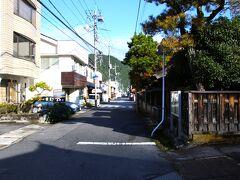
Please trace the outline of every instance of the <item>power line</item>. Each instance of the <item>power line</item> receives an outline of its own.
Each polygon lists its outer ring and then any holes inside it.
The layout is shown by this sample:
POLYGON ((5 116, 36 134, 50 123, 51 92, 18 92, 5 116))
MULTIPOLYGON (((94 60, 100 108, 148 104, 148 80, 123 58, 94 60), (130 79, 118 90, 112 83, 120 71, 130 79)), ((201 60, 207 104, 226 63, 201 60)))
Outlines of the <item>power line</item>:
MULTIPOLYGON (((54 8, 60 15, 68 24, 72 29, 73 30, 77 33, 75 30, 68 21, 57 8, 51 1, 52 0, 48 0, 50 3, 54 8)), ((84 46, 82 46, 78 43, 82 48, 84 46)), ((89 49, 90 51, 88 52, 93 52, 89 49)), ((75 39, 70 38, 73 40, 75 39)), ((61 29, 60 31, 62 32, 61 29)), ((89 48, 88 45, 87 47, 89 48)), ((85 47, 84 49, 86 49, 85 47)), ((72 2, 72 3, 73 3, 74 2, 72 2)), ((66 34, 65 33, 65 35, 66 35, 66 34)), ((69 36, 68 35, 68 37, 69 37, 69 36)), ((72 1, 72 0, 71 0, 71 1, 72 1)))
POLYGON ((84 3, 88 11, 89 13, 90 11, 85 1, 86 0, 83 0, 84 3))
MULTIPOLYGON (((58 24, 57 21, 53 20, 54 19, 50 16, 44 11, 41 11, 47 15, 45 16, 42 14, 38 11, 36 10, 37 13, 41 16, 48 22, 58 30, 66 36, 77 43, 78 45, 87 51, 91 53, 94 52, 89 48, 89 44, 87 44, 84 42, 87 46, 87 48, 85 47, 77 41, 75 40, 68 34, 58 27, 63 24, 58 24), (46 16, 47 16, 53 21, 52 23, 46 16), (57 25, 56 25, 53 23, 54 21, 57 25)), ((52 30, 54 29, 50 29, 48 25, 47 28, 47 29, 52 30)), ((36 3, 36 5, 40 10, 40 8, 36 3)), ((14 1, 12 0, 11 0, 12 2, 14 1)), ((69 27, 68 30, 70 30, 69 27)), ((60 22, 62 23, 61 20, 60 22)))
MULTIPOLYGON (((109 33, 109 29, 108 31, 109 27, 108 29, 106 26, 105 20, 103 23, 104 29, 98 29, 101 30, 102 30, 105 31, 108 37, 109 38, 104 37, 106 38, 104 39, 109 39, 104 41, 109 41, 107 42, 111 41, 111 37, 109 33)), ((98 9, 100 9, 98 5, 96 0, 94 0, 94 3, 98 10, 99 12, 100 10, 98 9)), ((102 31, 100 31, 100 33, 102 36, 103 38, 104 36, 103 34, 102 31)), ((104 44, 107 48, 109 46, 105 44, 104 44)))
POLYGON ((94 0, 94 3, 96 7, 98 10, 99 12, 100 10, 97 4, 96 0, 94 0))
POLYGON ((96 50, 98 50, 100 53, 101 51, 95 47, 83 38, 74 30, 67 25, 65 24, 67 23, 65 23, 56 15, 43 3, 42 4, 41 0, 36 0, 45 8, 58 20, 66 27, 75 34, 78 38, 82 40, 85 44, 90 46, 96 50))
MULTIPOLYGON (((143 20, 144 14, 145 14, 145 10, 147 2, 145 0, 144 2, 144 7, 143 8, 141 17, 140 22, 144 21, 143 20)), ((142 26, 139 26, 138 30, 140 30, 140 27, 142 26)))
POLYGON ((87 21, 80 11, 77 7, 73 0, 71 0, 71 1, 73 5, 80 15, 85 21, 86 24, 87 22, 87 21))
MULTIPOLYGON (((67 20, 57 8, 51 1, 52 0, 48 0, 49 2, 60 15, 68 24, 71 28, 73 31, 77 33, 71 25, 67 20)), ((60 29, 58 28, 54 25, 55 27, 69 37, 69 36, 60 29)), ((85 49, 87 48, 85 48, 81 45, 78 43, 79 45, 85 49)), ((74 39, 70 37, 73 41, 74 39)), ((90 48, 89 51, 90 52, 91 52, 90 48)), ((88 45, 87 47, 89 48, 88 45)))
POLYGON ((80 5, 84 11, 87 17, 89 17, 89 15, 85 9, 81 1, 79 0, 78 1, 80 5))
POLYGON ((71 10, 71 9, 64 0, 62 0, 62 1, 69 10, 75 17, 79 22, 79 24, 83 24, 82 23, 79 19, 78 16, 74 13, 75 12, 71 10))
MULTIPOLYGON (((39 14, 46 20, 56 28, 68 37, 76 42, 75 40, 66 33, 59 28, 49 20, 43 15, 39 12, 37 11, 35 11, 39 14)), ((88 50, 79 43, 77 42, 81 47, 90 52, 92 52, 88 50)))
POLYGON ((48 0, 49 2, 59 14, 66 22, 67 24, 68 22, 68 24, 72 29, 72 30, 76 31, 74 29, 64 16, 62 14, 51 1, 52 0, 48 0))
POLYGON ((137 25, 139 16, 140 8, 141 4, 141 0, 139 0, 138 8, 137 12, 137 16, 136 20, 135 29, 134 33, 136 34, 137 25))

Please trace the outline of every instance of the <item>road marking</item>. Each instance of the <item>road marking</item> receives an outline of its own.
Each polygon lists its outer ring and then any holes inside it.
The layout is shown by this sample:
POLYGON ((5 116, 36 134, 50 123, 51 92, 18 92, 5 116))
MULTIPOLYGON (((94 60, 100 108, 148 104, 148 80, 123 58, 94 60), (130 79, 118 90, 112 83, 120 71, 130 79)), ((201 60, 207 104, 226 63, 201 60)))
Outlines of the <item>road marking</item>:
POLYGON ((115 109, 119 108, 124 109, 133 109, 134 106, 132 105, 116 105, 106 104, 102 104, 101 103, 100 108, 106 108, 115 109))
POLYGON ((142 146, 146 145, 150 145, 154 146, 157 144, 154 142, 78 142, 77 145, 97 145, 112 146, 135 146, 142 145, 142 146))

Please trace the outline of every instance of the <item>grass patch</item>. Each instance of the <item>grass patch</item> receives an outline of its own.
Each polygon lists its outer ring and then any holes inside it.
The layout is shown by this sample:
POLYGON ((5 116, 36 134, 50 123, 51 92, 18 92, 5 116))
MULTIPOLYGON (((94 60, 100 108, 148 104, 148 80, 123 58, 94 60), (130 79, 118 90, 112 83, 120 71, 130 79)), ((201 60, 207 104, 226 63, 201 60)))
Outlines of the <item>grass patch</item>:
POLYGON ((154 136, 154 141, 159 149, 162 151, 166 152, 167 151, 175 149, 174 145, 173 144, 170 139, 170 137, 165 134, 163 130, 159 130, 159 132, 158 130, 154 136))

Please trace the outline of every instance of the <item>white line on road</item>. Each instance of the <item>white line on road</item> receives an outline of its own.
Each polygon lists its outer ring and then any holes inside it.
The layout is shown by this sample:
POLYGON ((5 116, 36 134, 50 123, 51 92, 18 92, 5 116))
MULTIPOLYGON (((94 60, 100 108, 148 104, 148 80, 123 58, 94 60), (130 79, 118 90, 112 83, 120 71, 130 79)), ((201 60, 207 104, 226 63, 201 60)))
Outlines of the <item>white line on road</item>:
POLYGON ((79 142, 76 144, 81 145, 98 145, 113 146, 131 146, 146 145, 151 145, 155 146, 157 144, 154 142, 79 142))

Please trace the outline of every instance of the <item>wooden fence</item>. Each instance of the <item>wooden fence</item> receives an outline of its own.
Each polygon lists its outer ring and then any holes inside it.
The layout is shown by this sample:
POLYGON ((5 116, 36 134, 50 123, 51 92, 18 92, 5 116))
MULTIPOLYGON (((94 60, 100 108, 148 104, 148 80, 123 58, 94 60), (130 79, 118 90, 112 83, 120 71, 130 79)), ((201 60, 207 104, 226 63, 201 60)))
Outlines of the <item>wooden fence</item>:
MULTIPOLYGON (((172 116, 171 111, 170 104, 171 102, 170 97, 170 93, 166 91, 165 114, 165 128, 169 128, 173 134, 179 137, 182 135, 191 138, 193 134, 203 134, 207 133, 222 134, 240 134, 240 91, 189 91, 187 92, 182 92, 181 106, 182 112, 182 116, 180 120, 176 117, 172 116)), ((138 94, 137 100, 137 104, 138 110, 149 114, 155 121, 159 121, 161 117, 161 91, 147 91, 141 94, 138 94)))
POLYGON ((203 92, 195 91, 187 92, 188 96, 188 111, 189 131, 189 135, 196 133, 216 133, 220 134, 239 133, 240 131, 240 92, 228 91, 207 91, 203 92))

